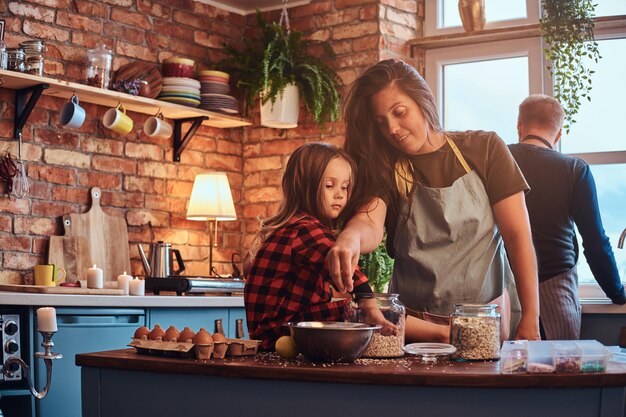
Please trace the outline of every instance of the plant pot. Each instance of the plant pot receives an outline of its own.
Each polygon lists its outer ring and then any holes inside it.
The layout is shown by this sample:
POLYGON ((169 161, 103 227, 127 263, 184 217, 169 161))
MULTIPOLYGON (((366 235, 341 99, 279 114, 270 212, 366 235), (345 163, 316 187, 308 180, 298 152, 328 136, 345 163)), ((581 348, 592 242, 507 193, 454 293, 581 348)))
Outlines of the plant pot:
POLYGON ((484 29, 486 20, 485 17, 485 7, 484 0, 459 0, 458 5, 460 15, 465 32, 470 32, 484 29))
POLYGON ((274 102, 269 101, 261 105, 261 125, 267 127, 284 129, 297 127, 299 110, 299 92, 296 84, 290 84, 285 89, 281 95, 277 96, 274 102))

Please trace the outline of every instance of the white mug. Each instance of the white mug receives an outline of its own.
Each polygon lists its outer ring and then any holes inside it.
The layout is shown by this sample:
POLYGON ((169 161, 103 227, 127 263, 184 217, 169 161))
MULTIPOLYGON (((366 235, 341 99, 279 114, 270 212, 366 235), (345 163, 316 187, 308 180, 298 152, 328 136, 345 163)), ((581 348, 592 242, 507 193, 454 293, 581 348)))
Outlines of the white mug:
POLYGON ((168 123, 163 120, 161 114, 148 118, 144 125, 143 129, 145 134, 150 137, 154 137, 164 139, 171 137, 173 130, 172 126, 168 123))
POLYGON ((85 120, 86 113, 84 109, 79 105, 79 100, 77 95, 73 94, 69 101, 64 104, 61 110, 60 115, 60 122, 63 127, 70 128, 80 128, 83 124, 85 120))

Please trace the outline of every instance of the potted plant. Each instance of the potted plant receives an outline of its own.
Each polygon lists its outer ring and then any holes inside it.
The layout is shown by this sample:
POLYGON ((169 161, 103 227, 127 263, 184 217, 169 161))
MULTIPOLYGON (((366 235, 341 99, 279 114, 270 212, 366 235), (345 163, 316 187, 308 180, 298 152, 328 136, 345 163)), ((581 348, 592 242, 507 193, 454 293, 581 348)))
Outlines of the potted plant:
POLYGON ((386 234, 382 241, 376 249, 370 253, 363 255, 361 255, 358 262, 359 266, 368 278, 368 280, 374 292, 381 293, 386 292, 393 272, 394 261, 388 254, 386 248, 386 234))
POLYGON ((598 49, 598 45, 594 40, 594 24, 592 18, 595 8, 590 0, 542 0, 542 16, 540 20, 540 28, 545 44, 544 53, 549 62, 547 68, 554 81, 554 96, 561 104, 565 112, 565 131, 569 133, 572 123, 577 122, 574 118, 580 107, 581 99, 591 100, 590 93, 592 86, 591 76, 595 72, 587 68, 587 60, 591 59, 597 63, 600 56, 598 49))
POLYGON ((340 79, 329 65, 312 53, 313 48, 324 52, 329 57, 335 56, 327 42, 315 42, 304 39, 302 32, 291 31, 279 23, 267 23, 257 10, 257 21, 261 31, 260 36, 256 39, 244 39, 244 48, 240 51, 228 43, 224 45, 226 56, 218 65, 222 70, 230 73, 236 86, 245 90, 246 113, 254 106, 255 98, 259 97, 262 105, 277 114, 295 113, 295 121, 263 120, 267 112, 262 112, 262 125, 281 128, 296 127, 299 98, 285 108, 281 101, 285 94, 296 92, 320 128, 328 121, 336 121, 339 117, 340 96, 338 90, 341 84, 340 79))

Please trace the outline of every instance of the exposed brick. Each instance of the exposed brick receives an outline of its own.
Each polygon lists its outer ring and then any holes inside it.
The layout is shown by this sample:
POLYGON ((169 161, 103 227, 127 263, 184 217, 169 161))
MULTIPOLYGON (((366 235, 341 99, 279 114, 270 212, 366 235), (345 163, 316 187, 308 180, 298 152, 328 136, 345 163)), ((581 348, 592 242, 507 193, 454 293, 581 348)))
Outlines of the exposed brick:
POLYGON ((117 192, 107 192, 103 191, 101 202, 102 205, 124 208, 139 208, 143 207, 144 202, 144 198, 143 194, 126 192, 121 193, 117 192))
POLYGON ((165 19, 169 18, 171 8, 166 5, 156 3, 151 0, 137 0, 137 9, 142 13, 165 19))
POLYGON ((167 228, 169 229, 155 229, 155 240, 163 241, 168 242, 174 244, 186 244, 188 241, 188 231, 184 230, 174 230, 167 228))
POLYGON ((279 201, 281 198, 281 192, 275 187, 261 187, 263 188, 252 189, 248 190, 245 197, 246 203, 255 203, 264 202, 279 201))
POLYGON ((47 164, 60 165, 67 165, 79 168, 88 168, 90 164, 90 156, 79 152, 56 149, 46 149, 44 152, 44 160, 47 164))
POLYGON ((34 19, 34 20, 43 22, 48 23, 52 23, 54 20, 54 10, 30 5, 19 2, 9 2, 8 7, 11 12, 16 15, 34 19))
POLYGON ((75 185, 75 170, 66 168, 56 167, 48 165, 41 165, 29 164, 29 176, 34 180, 39 180, 58 184, 75 185))
POLYGON ((24 252, 26 251, 30 251, 31 243, 32 239, 29 237, 19 236, 15 236, 7 234, 0 234, 0 250, 11 251, 20 251, 24 252))
POLYGON ((62 42, 67 42, 70 38, 70 32, 67 30, 61 29, 53 26, 41 24, 30 20, 26 20, 23 24, 23 29, 24 33, 35 39, 45 39, 57 41, 62 42))
POLYGON ((146 176, 153 177, 169 179, 170 178, 174 178, 176 175, 176 165, 172 164, 159 163, 153 162, 137 161, 138 170, 138 174, 142 176, 146 176))
POLYGON ((8 197, 3 194, 0 198, 0 213, 23 214, 27 214, 29 211, 29 206, 28 199, 17 199, 13 197, 8 197))
POLYGON ((114 22, 107 22, 104 27, 104 31, 106 32, 108 36, 112 36, 118 39, 122 39, 127 42, 135 44, 139 44, 144 42, 145 38, 145 31, 114 22))
POLYGON ((52 189, 52 199, 55 201, 59 201, 79 204, 82 205, 88 205, 90 201, 89 191, 84 188, 69 187, 55 186, 52 189))
POLYGON ((246 159, 244 169, 247 172, 253 172, 267 170, 271 170, 282 169, 282 157, 278 156, 273 156, 269 157, 265 157, 251 158, 246 159))
POLYGON ((122 9, 123 8, 114 7, 111 12, 111 20, 112 20, 127 24, 130 26, 138 27, 146 30, 151 29, 152 25, 150 22, 148 17, 142 14, 138 13, 132 12, 126 8, 122 9))
POLYGON ((223 48, 224 37, 210 34, 204 31, 194 31, 193 36, 194 42, 201 45, 213 48, 223 48))
POLYGON ((124 146, 124 142, 115 140, 107 139, 102 139, 94 137, 90 137, 81 141, 80 148, 83 151, 89 153, 97 153, 121 156, 123 152, 124 146))
MULTIPOLYGON (((202 152, 191 150, 189 149, 185 149, 181 156, 180 164, 190 165, 194 165, 199 166, 204 164, 204 153, 202 152)), ((173 149, 169 149, 167 153, 165 160, 171 160, 173 153, 173 149)))
MULTIPOLYGON (((186 270, 189 261, 198 261, 208 259, 209 253, 209 248, 206 246, 192 246, 187 245, 178 247, 185 262, 186 270)), ((206 236, 204 240, 200 242, 205 245, 208 245, 208 236, 206 236)), ((208 269, 208 265, 206 265, 204 269, 208 269)), ((208 274, 207 270, 204 275, 208 274)))
POLYGON ((135 161, 122 158, 113 157, 97 155, 92 156, 92 168, 103 171, 124 173, 125 174, 135 174, 137 170, 136 168, 137 164, 135 161))
POLYGON ((126 156, 132 158, 143 159, 147 159, 157 161, 163 160, 163 150, 160 146, 147 144, 143 143, 126 143, 125 152, 126 156))
POLYGON ((129 226, 138 226, 145 225, 151 223, 153 227, 166 227, 170 226, 170 214, 166 212, 162 212, 145 210, 129 210, 126 219, 129 226))
POLYGON ((198 29, 206 29, 206 18, 203 16, 197 16, 193 13, 191 13, 181 10, 174 10, 173 15, 173 21, 197 28, 198 29))
POLYGON ((60 145, 75 148, 78 143, 78 135, 71 133, 62 133, 57 130, 41 129, 36 129, 36 134, 35 136, 37 141, 45 144, 54 145, 60 145))
POLYGON ((14 221, 14 233, 22 235, 24 234, 37 235, 50 235, 56 233, 56 223, 52 218, 30 217, 16 217, 14 221))
POLYGON ((264 218, 268 217, 267 206, 263 204, 257 204, 251 203, 253 204, 246 204, 243 210, 243 216, 247 218, 251 218, 256 219, 257 217, 264 218))
POLYGON ((118 41, 116 49, 116 53, 122 55, 127 56, 132 58, 136 58, 144 61, 155 62, 158 55, 156 51, 150 50, 141 45, 136 45, 125 42, 118 41))
POLYGON ((22 273, 18 271, 8 270, 0 270, 0 283, 4 284, 19 285, 23 284, 22 273))
POLYGON ((35 216, 56 217, 61 216, 72 213, 77 212, 77 210, 74 206, 65 204, 48 201, 40 202, 42 201, 33 201, 31 210, 31 214, 35 216))
POLYGON ((152 31, 168 36, 189 41, 193 41, 193 32, 183 26, 173 25, 168 21, 162 20, 154 20, 152 31))
POLYGON ((96 19, 92 19, 88 17, 66 12, 66 11, 58 10, 56 18, 56 22, 58 25, 68 27, 73 29, 82 31, 100 33, 102 30, 102 25, 100 21, 96 19))
POLYGON ((167 195, 177 197, 189 197, 191 194, 193 183, 189 182, 176 181, 168 180, 167 182, 166 189, 167 195))
POLYGON ((4 268, 20 270, 24 270, 31 269, 38 264, 45 263, 45 259, 41 256, 25 253, 9 252, 4 255, 4 258, 2 264, 4 268))
POLYGON ((413 38, 417 36, 416 32, 414 28, 410 28, 403 25, 397 24, 390 22, 381 22, 381 33, 384 34, 393 36, 399 39, 407 40, 413 38))
POLYGON ((165 180, 142 177, 129 176, 125 176, 124 181, 123 189, 126 191, 135 192, 142 192, 148 194, 163 194, 165 190, 165 180))

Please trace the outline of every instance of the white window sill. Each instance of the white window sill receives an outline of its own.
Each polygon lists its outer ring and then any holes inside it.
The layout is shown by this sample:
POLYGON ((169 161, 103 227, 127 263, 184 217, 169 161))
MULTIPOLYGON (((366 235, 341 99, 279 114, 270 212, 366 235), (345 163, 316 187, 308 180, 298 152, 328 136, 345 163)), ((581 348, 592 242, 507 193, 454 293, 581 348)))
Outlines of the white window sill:
POLYGON ((617 305, 612 303, 597 284, 580 284, 579 289, 579 296, 583 314, 626 314, 626 305, 617 305))

